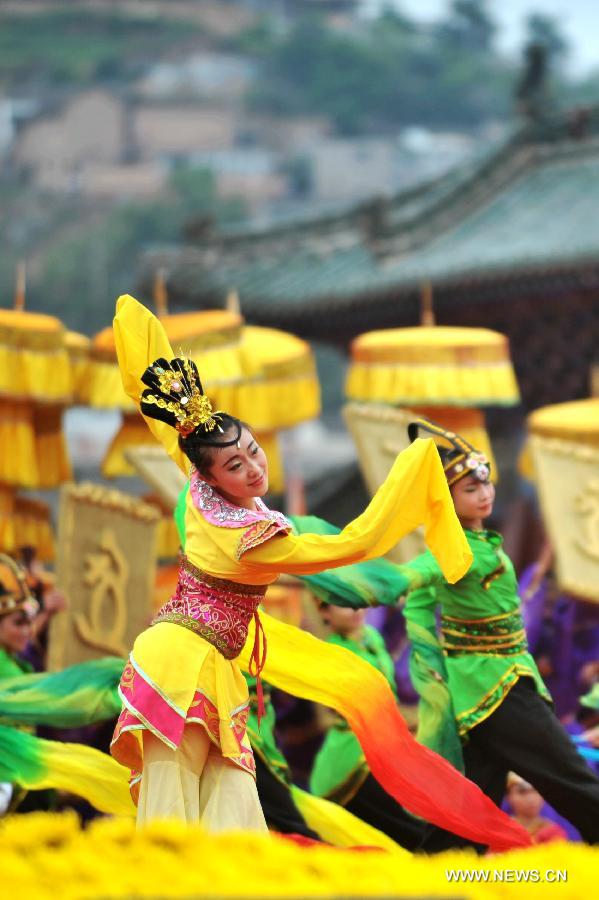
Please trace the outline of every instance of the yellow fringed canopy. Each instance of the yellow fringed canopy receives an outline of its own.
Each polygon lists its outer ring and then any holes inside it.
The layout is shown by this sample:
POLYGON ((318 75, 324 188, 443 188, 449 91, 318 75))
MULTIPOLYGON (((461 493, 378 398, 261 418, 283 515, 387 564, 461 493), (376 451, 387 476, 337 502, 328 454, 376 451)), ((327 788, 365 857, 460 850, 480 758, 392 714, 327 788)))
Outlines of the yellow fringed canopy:
POLYGON ((4 485, 0 484, 0 545, 1 551, 11 553, 17 545, 15 530, 14 508, 15 494, 14 490, 4 485))
POLYGON ((33 489, 48 489, 56 487, 72 477, 62 423, 63 408, 59 406, 35 405, 27 402, 0 399, 0 440, 3 450, 0 454, 0 482, 8 486, 33 489))
POLYGON ((244 409, 252 411, 244 413, 258 432, 273 431, 291 427, 320 415, 320 388, 313 354, 309 344, 293 335, 276 329, 253 326, 244 326, 240 348, 245 381, 239 385, 239 393, 244 409))
POLYGON ((54 488, 72 475, 62 428, 62 409, 73 400, 73 377, 66 342, 66 333, 61 321, 51 316, 18 310, 0 309, 0 434, 3 450, 0 466, 0 482, 13 487, 38 488, 54 488))
MULTIPOLYGON (((572 441, 594 447, 599 447, 599 398, 590 398, 581 400, 547 406, 539 409, 530 414, 527 421, 529 434, 544 438, 572 441)), ((535 473, 529 440, 527 440, 519 457, 518 466, 521 475, 531 481, 535 481, 535 473)))
POLYGON ((538 409, 529 415, 528 420, 529 431, 533 434, 548 438, 554 438, 599 446, 599 398, 590 398, 582 400, 552 405, 538 409))
POLYGON ((87 336, 73 331, 67 331, 65 335, 65 344, 69 359, 71 370, 72 402, 76 404, 84 404, 86 395, 91 342, 87 336))
POLYGON ((512 406, 519 402, 519 392, 510 357, 508 340, 504 335, 488 329, 446 326, 421 326, 368 332, 355 339, 351 348, 351 361, 346 384, 346 395, 353 400, 399 406, 427 416, 448 429, 458 432, 475 447, 485 453, 491 460, 493 479, 497 480, 498 472, 483 414, 478 407, 490 405, 512 406))
POLYGON ((48 315, 9 309, 0 309, 0 396, 12 399, 65 404, 70 403, 72 388, 70 364, 65 342, 65 329, 59 319, 48 315))
MULTIPOLYGON (((17 488, 53 488, 72 477, 62 422, 64 407, 72 402, 75 391, 75 379, 67 332, 61 322, 53 316, 14 309, 0 309, 0 442, 3 449, 0 455, 0 550, 12 552, 24 545, 35 545, 40 559, 47 560, 53 556, 53 539, 48 506, 40 501, 16 495, 17 488)), ((85 343, 85 338, 77 335, 79 346, 85 343)), ((80 359, 80 350, 74 351, 80 359)))
POLYGON ((351 362, 346 385, 347 396, 352 400, 388 403, 399 406, 427 405, 464 407, 494 405, 513 405, 519 402, 519 392, 510 357, 508 340, 505 336, 487 329, 440 326, 422 326, 412 328, 390 329, 365 333, 354 340, 351 347, 351 362))

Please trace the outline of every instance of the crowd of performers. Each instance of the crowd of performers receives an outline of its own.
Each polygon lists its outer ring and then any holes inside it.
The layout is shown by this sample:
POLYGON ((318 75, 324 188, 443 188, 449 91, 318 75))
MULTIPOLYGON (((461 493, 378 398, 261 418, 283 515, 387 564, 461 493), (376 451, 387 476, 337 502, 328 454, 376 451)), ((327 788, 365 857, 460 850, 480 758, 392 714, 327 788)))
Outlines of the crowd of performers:
MULTIPOLYGON (((21 653, 43 621, 36 616, 31 574, 6 557, 0 564, 0 796, 4 811, 25 808, 24 790, 56 788, 80 795, 102 812, 132 813, 130 790, 139 826, 165 816, 202 824, 208 829, 274 830, 305 839, 344 845, 399 845, 410 851, 431 853, 462 845, 495 851, 563 836, 563 829, 540 815, 544 799, 587 843, 599 843, 599 779, 593 767, 599 704, 596 688, 584 698, 586 743, 576 744, 554 713, 552 698, 529 648, 515 571, 498 534, 484 524, 493 512, 494 492, 489 461, 461 437, 421 417, 409 426, 410 447, 398 456, 388 476, 364 512, 341 530, 313 516, 288 518, 267 508, 268 464, 249 424, 211 406, 193 361, 175 357, 160 322, 130 296, 118 302, 114 328, 122 381, 153 433, 189 479, 175 513, 182 549, 177 590, 136 640, 128 661, 106 658, 50 675, 31 672, 21 653), (277 740, 272 687, 331 709, 330 727, 315 758, 306 791, 297 786, 277 740), (409 648, 409 678, 419 697, 417 739, 413 737, 399 709, 395 664, 379 631, 366 621, 367 609, 401 607, 409 648), (283 572, 301 579, 313 595, 329 635, 325 641, 267 615, 260 606, 267 589, 283 572), (92 747, 35 737, 34 727, 84 728, 119 715, 108 754, 92 747), (381 559, 401 538, 422 525, 428 550, 403 566, 381 559), (501 809, 507 798, 512 817, 501 809)), ((47 616, 60 608, 60 601, 41 586, 47 616)))

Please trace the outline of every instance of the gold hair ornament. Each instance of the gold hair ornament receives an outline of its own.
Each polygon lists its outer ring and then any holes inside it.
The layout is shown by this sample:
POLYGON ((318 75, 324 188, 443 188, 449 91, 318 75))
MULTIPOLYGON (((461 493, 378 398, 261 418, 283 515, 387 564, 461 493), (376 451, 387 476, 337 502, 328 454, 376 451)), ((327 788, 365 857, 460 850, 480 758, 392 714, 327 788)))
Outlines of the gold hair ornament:
POLYGON ((182 362, 185 373, 190 389, 186 387, 185 382, 177 372, 172 369, 166 369, 159 365, 153 365, 152 370, 157 377, 159 388, 162 394, 166 395, 171 399, 167 399, 151 394, 146 394, 144 398, 145 402, 167 410, 177 418, 176 430, 185 437, 202 425, 206 431, 210 432, 217 428, 222 432, 219 422, 220 416, 218 412, 214 412, 212 405, 209 399, 201 390, 198 384, 193 370, 188 359, 184 358, 182 362))

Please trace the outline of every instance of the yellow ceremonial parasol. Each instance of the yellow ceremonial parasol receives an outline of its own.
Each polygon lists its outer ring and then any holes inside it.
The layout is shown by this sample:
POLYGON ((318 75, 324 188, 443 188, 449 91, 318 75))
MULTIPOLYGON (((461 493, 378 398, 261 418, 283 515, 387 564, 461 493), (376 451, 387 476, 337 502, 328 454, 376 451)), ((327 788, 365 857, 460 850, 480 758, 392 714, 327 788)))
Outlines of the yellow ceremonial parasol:
POLYGON ((47 507, 39 501, 31 501, 17 496, 17 489, 47 489, 56 487, 72 476, 62 425, 64 407, 71 403, 73 395, 72 371, 65 341, 65 328, 54 316, 24 311, 24 270, 20 267, 14 309, 0 309, 0 439, 3 449, 0 459, 0 547, 10 553, 24 544, 36 545, 41 556, 47 558, 51 555, 51 535, 47 507))
POLYGON ((480 406, 509 406, 519 403, 519 392, 510 357, 508 340, 504 335, 487 329, 443 326, 424 326, 368 332, 355 339, 351 347, 351 361, 346 384, 346 392, 349 400, 402 407, 428 416, 447 428, 462 433, 474 446, 493 457, 480 406))
POLYGON ((542 407, 528 416, 530 454, 533 462, 535 479, 545 524, 554 550, 558 582, 563 590, 588 600, 599 601, 599 397, 542 407))
POLYGON ((582 446, 599 447, 599 398, 589 398, 587 399, 557 404, 541 408, 531 413, 528 418, 528 425, 531 435, 573 442, 582 446))
POLYGON ((87 336, 74 331, 66 331, 65 336, 65 346, 68 354, 71 371, 72 404, 77 405, 85 405, 85 397, 87 393, 87 381, 89 374, 89 368, 91 341, 87 336))

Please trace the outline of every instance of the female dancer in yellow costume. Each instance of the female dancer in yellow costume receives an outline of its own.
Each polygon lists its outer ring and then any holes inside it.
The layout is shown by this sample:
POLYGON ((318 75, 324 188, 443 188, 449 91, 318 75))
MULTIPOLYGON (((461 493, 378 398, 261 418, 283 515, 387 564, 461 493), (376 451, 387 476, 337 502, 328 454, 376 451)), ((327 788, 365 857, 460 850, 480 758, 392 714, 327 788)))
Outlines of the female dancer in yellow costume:
POLYGON ((463 834, 481 836, 495 849, 527 843, 527 837, 473 786, 437 755, 415 743, 398 713, 386 681, 371 667, 351 655, 274 620, 256 611, 268 585, 282 572, 303 575, 383 555, 417 525, 424 525, 426 539, 448 581, 454 582, 467 571, 472 556, 458 523, 434 442, 422 439, 398 456, 386 481, 362 515, 336 535, 295 535, 284 515, 268 510, 260 498, 268 489, 267 461, 248 427, 226 413, 214 412, 202 390, 197 370, 191 360, 175 359, 160 321, 130 296, 118 300, 114 331, 124 389, 140 406, 149 427, 191 481, 186 511, 187 555, 182 558, 176 593, 137 639, 119 685, 123 708, 112 743, 112 754, 133 771, 132 790, 138 801, 138 822, 165 815, 203 823, 212 830, 234 828, 265 829, 253 777, 253 757, 246 733, 248 691, 239 666, 292 693, 333 706, 345 716, 361 741, 373 773, 409 811, 463 834))

